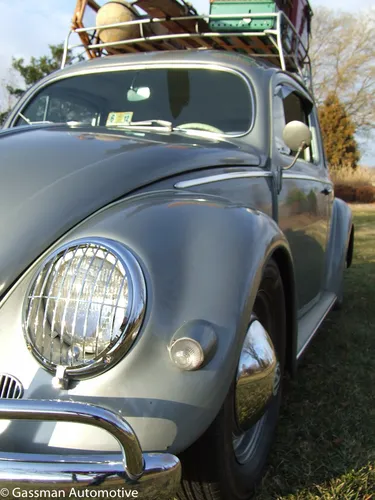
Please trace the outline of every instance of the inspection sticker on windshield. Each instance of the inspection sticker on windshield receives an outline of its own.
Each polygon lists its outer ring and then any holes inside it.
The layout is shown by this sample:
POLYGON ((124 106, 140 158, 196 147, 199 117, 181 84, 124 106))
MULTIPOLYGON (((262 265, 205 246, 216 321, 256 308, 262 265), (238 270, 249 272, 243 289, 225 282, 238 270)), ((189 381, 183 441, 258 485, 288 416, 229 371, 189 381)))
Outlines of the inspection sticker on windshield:
POLYGON ((131 124, 133 115, 133 112, 110 112, 107 119, 106 126, 115 125, 127 125, 131 124))

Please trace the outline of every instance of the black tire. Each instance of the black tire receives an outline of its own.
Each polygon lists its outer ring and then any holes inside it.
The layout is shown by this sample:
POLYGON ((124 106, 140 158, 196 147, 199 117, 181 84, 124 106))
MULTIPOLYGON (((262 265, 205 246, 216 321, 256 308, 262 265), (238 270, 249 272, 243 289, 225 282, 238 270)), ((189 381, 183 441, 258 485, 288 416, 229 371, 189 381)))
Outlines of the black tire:
POLYGON ((344 303, 343 296, 343 292, 340 292, 338 295, 333 307, 332 310, 335 311, 339 312, 342 311, 344 303))
POLYGON ((335 303, 333 307, 333 311, 340 311, 343 309, 344 301, 344 272, 345 268, 343 268, 342 273, 339 289, 337 293, 337 297, 335 303))
POLYGON ((337 298, 333 307, 333 311, 341 311, 344 306, 344 278, 345 270, 351 266, 353 258, 354 244, 354 226, 352 226, 350 234, 349 243, 346 254, 345 262, 343 264, 341 279, 337 294, 337 298))
MULTIPOLYGON (((235 386, 234 382, 218 415, 210 427, 201 438, 188 449, 179 456, 182 464, 183 479, 177 496, 181 500, 246 500, 251 497, 254 489, 262 474, 273 440, 277 424, 281 400, 281 383, 277 394, 273 396, 266 412, 257 424, 258 428, 257 438, 253 452, 245 463, 240 463, 234 451, 233 436, 237 428, 235 413, 235 386)), ((286 327, 284 290, 278 267, 272 259, 266 265, 256 299, 253 312, 269 333, 276 349, 281 371, 281 381, 284 368, 286 327)))

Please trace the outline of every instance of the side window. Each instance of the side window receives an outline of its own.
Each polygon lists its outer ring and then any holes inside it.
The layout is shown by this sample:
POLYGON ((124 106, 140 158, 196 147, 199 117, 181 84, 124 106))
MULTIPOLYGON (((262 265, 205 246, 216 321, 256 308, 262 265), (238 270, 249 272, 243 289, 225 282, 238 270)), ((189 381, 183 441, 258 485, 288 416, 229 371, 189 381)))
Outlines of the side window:
POLYGON ((319 151, 317 147, 318 133, 316 117, 314 116, 312 103, 299 94, 296 90, 291 87, 284 85, 279 85, 276 89, 274 97, 273 111, 274 129, 275 143, 278 150, 281 154, 294 157, 297 151, 291 151, 285 144, 282 137, 284 128, 287 123, 296 120, 300 121, 308 125, 312 133, 312 145, 304 151, 303 159, 308 162, 317 163, 319 159, 319 151))

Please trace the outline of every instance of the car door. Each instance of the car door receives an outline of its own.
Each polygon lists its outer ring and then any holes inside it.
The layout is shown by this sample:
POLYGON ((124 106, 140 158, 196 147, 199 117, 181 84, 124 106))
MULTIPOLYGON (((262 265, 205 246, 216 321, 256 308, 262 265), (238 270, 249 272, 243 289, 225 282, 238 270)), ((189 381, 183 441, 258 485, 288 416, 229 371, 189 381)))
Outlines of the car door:
POLYGON ((329 220, 333 196, 331 183, 324 158, 316 109, 308 93, 294 81, 285 79, 280 81, 275 85, 273 95, 273 154, 274 166, 279 174, 278 205, 277 215, 279 225, 289 241, 294 261, 299 317, 318 302, 323 290, 329 220), (296 154, 285 145, 282 134, 285 124, 297 119, 308 125, 312 134, 312 144, 301 155, 293 167, 289 168, 296 154))

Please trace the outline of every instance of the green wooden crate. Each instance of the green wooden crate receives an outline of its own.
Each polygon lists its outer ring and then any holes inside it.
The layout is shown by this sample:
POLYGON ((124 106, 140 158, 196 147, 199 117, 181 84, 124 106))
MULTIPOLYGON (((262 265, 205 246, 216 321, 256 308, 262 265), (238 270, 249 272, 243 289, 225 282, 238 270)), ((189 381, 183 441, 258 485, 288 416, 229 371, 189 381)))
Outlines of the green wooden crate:
POLYGON ((276 13, 278 9, 275 2, 271 1, 231 1, 220 1, 215 1, 210 4, 210 14, 217 15, 224 15, 219 19, 211 19, 209 24, 212 31, 261 31, 274 28, 276 24, 276 18, 267 16, 267 14, 276 13), (244 18, 232 19, 224 17, 229 14, 244 14, 244 18), (250 14, 264 14, 264 16, 252 19, 250 14))

